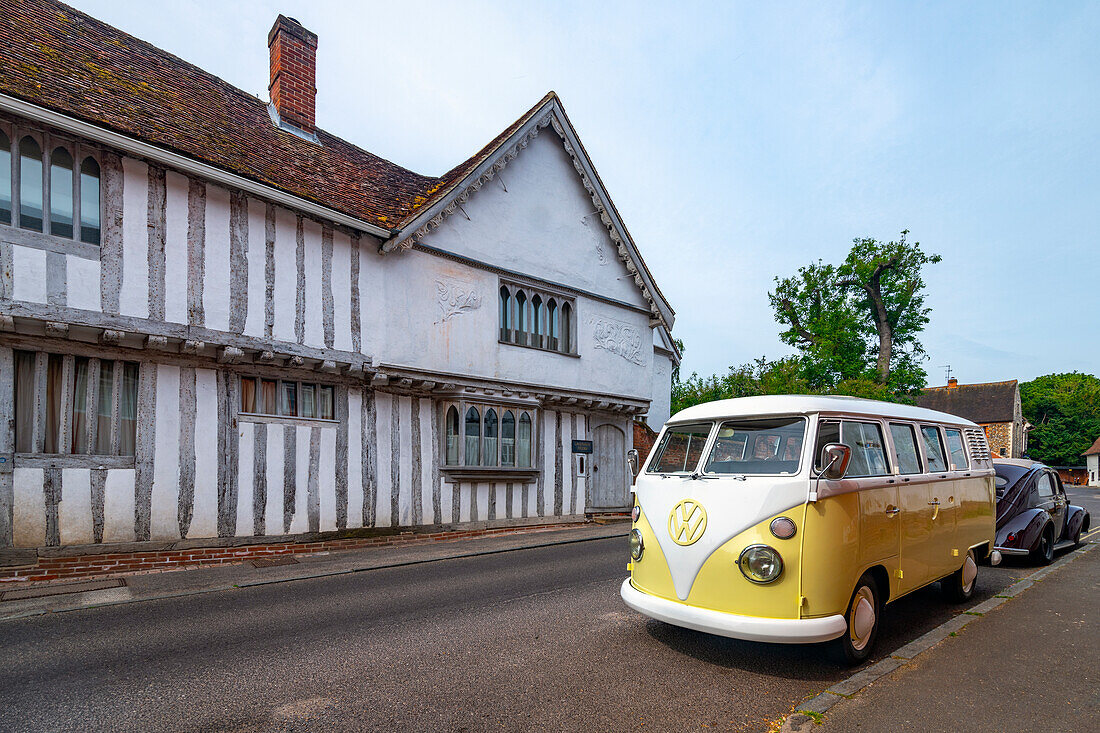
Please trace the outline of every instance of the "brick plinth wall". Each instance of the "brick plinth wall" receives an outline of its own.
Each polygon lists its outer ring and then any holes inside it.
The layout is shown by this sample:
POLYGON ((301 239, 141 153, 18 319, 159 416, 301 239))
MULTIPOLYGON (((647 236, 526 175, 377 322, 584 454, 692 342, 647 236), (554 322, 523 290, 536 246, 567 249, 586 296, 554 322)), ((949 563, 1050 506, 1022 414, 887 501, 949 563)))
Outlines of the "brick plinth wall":
POLYGON ((291 542, 279 544, 266 544, 104 554, 55 555, 39 556, 37 563, 0 569, 0 584, 10 590, 16 582, 20 587, 47 581, 108 577, 140 573, 187 569, 231 563, 240 563, 257 558, 302 555, 368 547, 450 541, 512 533, 547 531, 578 526, 584 523, 575 522, 436 532, 405 532, 372 537, 343 538, 311 542, 291 542))

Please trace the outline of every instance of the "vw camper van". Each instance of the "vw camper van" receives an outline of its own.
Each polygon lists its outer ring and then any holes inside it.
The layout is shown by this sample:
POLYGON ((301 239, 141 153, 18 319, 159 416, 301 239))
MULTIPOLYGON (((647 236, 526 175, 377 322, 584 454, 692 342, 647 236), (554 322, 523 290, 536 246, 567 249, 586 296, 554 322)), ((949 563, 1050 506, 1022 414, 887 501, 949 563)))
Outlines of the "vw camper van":
POLYGON ((994 548, 995 506, 994 472, 983 429, 962 418, 922 408, 846 397, 762 396, 712 402, 685 409, 668 420, 643 467, 630 457, 637 476, 632 517, 630 575, 621 586, 621 597, 630 608, 655 619, 709 633, 748 640, 785 643, 835 642, 845 661, 854 665, 870 656, 885 605, 937 580, 949 597, 961 601, 973 595, 979 560, 1000 561, 994 548))

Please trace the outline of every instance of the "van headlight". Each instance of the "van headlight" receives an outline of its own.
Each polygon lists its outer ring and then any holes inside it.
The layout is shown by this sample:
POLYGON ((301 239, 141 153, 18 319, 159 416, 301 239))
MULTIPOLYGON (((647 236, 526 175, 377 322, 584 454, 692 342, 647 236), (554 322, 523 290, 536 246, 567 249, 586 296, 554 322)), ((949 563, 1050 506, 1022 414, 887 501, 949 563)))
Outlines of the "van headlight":
POLYGON ((753 583, 768 583, 777 579, 782 571, 782 559, 777 551, 767 545, 757 544, 746 547, 739 556, 738 565, 744 576, 753 583))
POLYGON ((644 545, 641 533, 639 529, 633 529, 630 534, 630 550, 631 556, 634 561, 639 561, 642 556, 644 549, 644 545))

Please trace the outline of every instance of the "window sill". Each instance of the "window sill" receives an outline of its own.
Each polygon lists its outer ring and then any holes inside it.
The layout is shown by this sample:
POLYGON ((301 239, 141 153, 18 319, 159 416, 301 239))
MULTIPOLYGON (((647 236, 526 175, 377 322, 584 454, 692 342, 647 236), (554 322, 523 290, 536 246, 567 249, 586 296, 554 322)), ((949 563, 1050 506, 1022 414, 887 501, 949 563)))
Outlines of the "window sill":
POLYGON ((323 418, 313 418, 293 416, 285 416, 238 412, 238 421, 257 423, 295 424, 308 425, 338 425, 340 420, 323 418))
POLYGON ((101 252, 101 245, 94 245, 75 239, 46 234, 36 231, 19 228, 5 224, 0 224, 0 241, 16 245, 52 252, 77 256, 85 259, 100 260, 101 252))
POLYGON ((530 483, 536 481, 540 472, 537 468, 486 467, 482 466, 443 466, 439 468, 449 483, 486 481, 491 482, 511 481, 521 483, 530 483))
POLYGON ((112 469, 135 469, 135 456, 124 456, 72 454, 15 453, 13 468, 89 468, 112 469))
POLYGON ((559 350, 552 349, 535 345, 515 342, 498 338, 498 344, 513 346, 532 350, 567 357, 576 358, 580 358, 579 353, 569 352, 563 352, 559 350))

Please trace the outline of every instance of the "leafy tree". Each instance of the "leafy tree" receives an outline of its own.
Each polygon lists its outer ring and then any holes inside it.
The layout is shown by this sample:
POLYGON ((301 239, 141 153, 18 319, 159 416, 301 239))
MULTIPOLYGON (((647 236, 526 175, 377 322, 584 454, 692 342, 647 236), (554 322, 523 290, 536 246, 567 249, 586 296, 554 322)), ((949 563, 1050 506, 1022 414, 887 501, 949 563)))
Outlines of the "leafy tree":
POLYGON ((1051 465, 1083 465, 1084 460, 1081 455, 1100 435, 1100 379, 1092 375, 1074 372, 1042 376, 1020 385, 1023 415, 1032 425, 1028 438, 1028 452, 1031 457, 1051 465))
POLYGON ((912 392, 924 385, 926 375, 920 364, 925 353, 918 337, 929 320, 930 309, 925 306, 923 267, 940 262, 941 256, 925 254, 918 243, 908 243, 906 229, 897 241, 880 242, 872 238, 857 238, 844 262, 837 267, 820 261, 799 269, 796 276, 775 280, 776 288, 768 295, 777 321, 785 327, 780 339, 799 350, 805 376, 817 387, 833 386, 849 380, 871 380, 897 393, 912 392))

